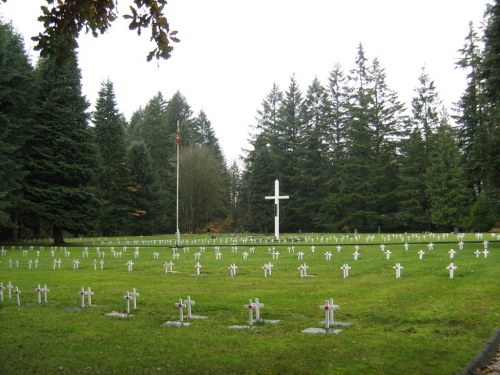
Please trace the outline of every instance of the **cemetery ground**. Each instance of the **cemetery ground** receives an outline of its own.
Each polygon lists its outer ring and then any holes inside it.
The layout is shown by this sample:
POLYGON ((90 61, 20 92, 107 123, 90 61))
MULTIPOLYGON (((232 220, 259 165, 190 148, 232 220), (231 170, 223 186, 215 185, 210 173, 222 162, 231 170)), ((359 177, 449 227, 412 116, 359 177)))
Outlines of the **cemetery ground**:
POLYGON ((25 244, 5 247, 0 259, 0 280, 4 288, 9 283, 21 291, 19 307, 13 291, 10 300, 6 288, 0 306, 0 374, 150 374, 154 373, 213 374, 458 374, 472 360, 500 323, 500 244, 493 235, 485 234, 481 239, 466 233, 462 250, 456 235, 358 235, 301 235, 302 242, 271 243, 270 238, 220 237, 214 240, 201 236, 181 236, 189 250, 180 248, 178 259, 172 259, 172 237, 89 239, 70 242, 66 248, 25 244), (335 320, 353 323, 338 334, 308 334, 301 331, 309 327, 321 327, 325 314, 319 307, 330 297, 341 308, 335 312, 335 320), (189 295, 194 302, 193 314, 208 316, 203 320, 190 320, 189 327, 163 327, 163 322, 179 320, 179 310, 173 304, 189 295), (281 320, 276 324, 255 324, 253 329, 232 330, 228 326, 248 323, 248 312, 244 305, 257 297, 264 306, 260 311, 261 318, 281 320), (105 316, 111 311, 126 312, 124 294, 134 288, 138 291, 137 307, 127 319, 105 316), (92 306, 79 309, 81 287, 93 289, 92 306), (39 284, 48 288, 47 303, 38 303, 36 289, 39 284), (263 265, 272 262, 272 275, 264 277, 263 265), (300 277, 298 266, 305 263, 309 277, 300 277), (231 277, 228 267, 233 263, 238 266, 236 277, 231 277), (403 267, 400 278, 395 277, 395 263, 403 267), (340 268, 345 264, 351 267, 345 279, 340 268), (457 267, 451 279, 448 267, 451 262, 457 267), (165 263, 171 261, 173 272, 165 273, 165 263), (54 259, 61 259, 61 266, 54 269, 54 259), (221 259, 216 259, 216 246, 220 247, 221 259), (131 272, 126 264, 130 259, 134 263, 131 272), (103 271, 95 261, 104 260, 103 271), (202 267, 198 276, 195 266, 198 262, 202 267), (353 255, 358 244, 358 261, 353 255), (392 253, 382 252, 381 244, 392 253), (457 251, 451 260, 450 249, 457 251), (79 259, 78 270, 72 262, 79 259), (484 240, 488 240, 486 257, 484 240), (419 250, 426 252, 420 260, 419 250), (86 246, 89 257, 83 257, 86 246))

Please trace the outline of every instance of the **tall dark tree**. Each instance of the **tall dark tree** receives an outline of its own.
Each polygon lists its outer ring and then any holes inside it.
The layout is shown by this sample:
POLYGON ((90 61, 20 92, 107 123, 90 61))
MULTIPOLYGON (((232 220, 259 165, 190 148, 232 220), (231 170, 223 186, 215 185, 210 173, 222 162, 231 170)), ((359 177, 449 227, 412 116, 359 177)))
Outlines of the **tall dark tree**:
MULTIPOLYGON (((275 128, 272 129, 269 140, 271 156, 274 161, 276 174, 276 178, 280 180, 280 187, 283 191, 293 195, 293 191, 296 189, 298 181, 301 177, 299 169, 299 158, 301 157, 300 138, 303 133, 304 123, 302 117, 302 108, 303 102, 302 93, 294 76, 292 76, 287 90, 284 94, 283 100, 279 112, 279 118, 275 128)), ((296 231, 300 229, 302 222, 299 215, 299 206, 300 202, 295 199, 292 199, 282 206, 283 219, 281 224, 283 231, 296 231)), ((274 182, 270 187, 274 186, 274 182)))
POLYGON ((130 209, 128 213, 130 219, 127 226, 128 232, 134 235, 142 235, 153 234, 156 228, 155 224, 157 216, 159 215, 157 203, 159 199, 158 186, 152 166, 152 161, 147 147, 144 142, 140 142, 134 141, 128 149, 126 157, 129 172, 128 193, 129 191, 128 205, 130 209))
POLYGON ((387 87, 385 73, 376 58, 370 66, 361 44, 356 55, 355 66, 349 74, 349 117, 345 133, 345 155, 338 163, 338 194, 330 199, 335 210, 340 213, 341 220, 337 223, 337 230, 346 227, 368 230, 375 230, 382 225, 387 229, 395 226, 394 216, 396 211, 395 196, 397 184, 397 170, 394 158, 395 152, 395 140, 398 135, 404 119, 402 114, 403 108, 395 93, 387 87))
POLYGON ((70 57, 63 61, 59 61, 53 58, 42 58, 36 69, 36 107, 33 125, 30 129, 29 139, 26 143, 23 150, 27 160, 26 167, 29 172, 25 182, 26 196, 30 203, 32 216, 52 228, 54 243, 59 244, 63 243, 63 231, 67 231, 75 235, 85 233, 95 227, 97 215, 97 201, 91 184, 93 176, 93 167, 96 163, 92 138, 88 128, 86 111, 88 104, 81 92, 80 73, 77 64, 76 54, 72 53, 70 57))
POLYGON ((297 147, 298 156, 297 160, 298 174, 294 184, 294 199, 297 205, 297 214, 303 222, 298 228, 308 231, 314 231, 322 227, 321 209, 328 194, 327 185, 329 160, 328 159, 328 142, 329 138, 327 109, 328 105, 326 91, 316 77, 308 88, 303 104, 301 116, 303 125, 300 129, 297 147))
POLYGON ((129 209, 127 205, 127 187, 128 173, 125 161, 126 149, 125 125, 117 107, 114 89, 112 82, 108 80, 103 82, 99 91, 93 115, 93 120, 99 167, 97 180, 99 196, 103 203, 99 224, 99 231, 106 236, 118 235, 125 226, 128 218, 127 213, 129 209))
POLYGON ((396 217, 400 224, 402 229, 411 230, 432 230, 431 226, 430 215, 428 211, 429 205, 426 193, 426 184, 425 175, 428 164, 426 153, 426 146, 420 130, 417 126, 409 130, 408 135, 400 140, 399 155, 399 184, 397 191, 398 212, 396 217))
POLYGON ((466 182, 461 163, 461 157, 459 148, 455 140, 455 133, 445 121, 437 130, 437 132, 431 138, 433 146, 429 155, 429 163, 425 174, 426 190, 430 204, 430 217, 433 224, 439 229, 444 230, 448 230, 454 227, 466 227, 470 208, 470 193, 466 187, 466 182))
POLYGON ((204 111, 201 109, 197 116, 192 120, 192 125, 196 134, 194 136, 196 139, 195 144, 206 147, 212 150, 216 156, 221 166, 225 166, 225 161, 224 156, 217 137, 209 119, 204 111))
POLYGON ((275 167, 275 161, 271 156, 271 142, 274 141, 274 136, 278 131, 278 123, 280 120, 280 110, 283 99, 283 95, 276 82, 269 93, 262 102, 262 107, 257 112, 256 125, 249 141, 253 148, 249 151, 245 158, 245 170, 242 176, 242 192, 240 202, 241 202, 245 226, 245 230, 257 231, 263 233, 271 229, 272 225, 272 206, 264 200, 264 197, 273 193, 274 179, 276 179, 277 173, 275 167))
POLYGON ((32 86, 33 72, 20 35, 15 32, 10 24, 5 24, 0 21, 0 122, 1 126, 0 137, 0 238, 17 236, 16 226, 21 224, 24 201, 21 190, 21 186, 25 174, 22 161, 21 148, 25 140, 26 134, 25 129, 29 128, 32 111, 32 86))
POLYGON ((245 230, 266 233, 272 229, 273 217, 273 206, 270 202, 265 200, 265 196, 274 195, 274 181, 277 174, 273 164, 271 150, 266 137, 258 135, 254 141, 254 148, 246 159, 246 169, 243 178, 242 188, 243 194, 242 201, 244 206, 245 224, 245 230))
POLYGON ((412 108, 413 120, 416 126, 418 126, 423 136, 426 147, 426 151, 428 152, 429 141, 432 134, 436 130, 440 123, 439 113, 440 113, 442 105, 440 100, 433 80, 431 80, 423 67, 422 72, 418 79, 419 85, 415 90, 415 95, 412 101, 412 108))
POLYGON ((484 191, 489 199, 494 205, 495 214, 500 218, 500 154, 498 151, 500 148, 500 1, 496 0, 493 4, 489 5, 485 17, 486 24, 484 34, 484 57, 482 65, 482 72, 485 82, 485 94, 487 103, 486 114, 486 120, 484 131, 487 135, 482 145, 485 149, 484 159, 481 161, 483 164, 483 173, 484 191))

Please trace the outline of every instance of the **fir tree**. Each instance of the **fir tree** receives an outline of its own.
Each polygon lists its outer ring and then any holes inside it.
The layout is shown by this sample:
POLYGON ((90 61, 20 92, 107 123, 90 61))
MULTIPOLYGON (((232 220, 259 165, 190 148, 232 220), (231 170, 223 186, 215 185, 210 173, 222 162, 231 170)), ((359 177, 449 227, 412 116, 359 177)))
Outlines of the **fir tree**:
POLYGON ((99 169, 97 178, 99 195, 103 203, 102 211, 100 216, 99 229, 104 236, 119 235, 126 224, 128 208, 126 204, 127 198, 127 170, 125 162, 126 147, 125 126, 122 116, 118 113, 113 84, 108 80, 102 83, 97 99, 93 116, 94 129, 98 155, 99 169))
POLYGON ((127 228, 129 233, 135 235, 145 235, 154 233, 155 223, 158 213, 157 203, 159 199, 157 188, 156 177, 153 171, 151 158, 146 145, 142 142, 133 142, 127 152, 126 160, 129 168, 128 201, 130 221, 127 228))
POLYGON ((80 73, 77 65, 76 54, 64 61, 58 61, 52 58, 41 59, 36 70, 36 107, 33 126, 29 129, 30 137, 24 148, 27 162, 26 167, 29 172, 25 182, 26 196, 30 203, 31 212, 34 218, 51 227, 55 244, 63 243, 63 231, 67 231, 75 235, 83 234, 94 228, 96 223, 98 203, 91 185, 95 160, 95 151, 87 123, 88 117, 85 111, 89 106, 81 92, 80 73))
POLYGON ((1 126, 0 137, 0 238, 17 236, 16 225, 22 224, 21 216, 24 204, 21 187, 25 174, 23 166, 21 148, 26 138, 26 129, 29 128, 32 113, 33 71, 24 48, 21 36, 14 32, 10 24, 5 24, 0 21, 0 122, 1 126))
POLYGON ((461 157, 459 149, 454 137, 454 132, 447 123, 443 123, 437 130, 431 140, 433 144, 432 150, 429 156, 429 163, 425 174, 426 186, 426 193, 428 196, 430 204, 430 217, 432 222, 439 229, 449 230, 453 227, 465 227, 467 224, 467 219, 470 201, 470 194, 466 187, 466 183, 465 178, 461 164, 461 157))
POLYGON ((500 218, 500 154, 498 151, 500 148, 500 1, 496 0, 493 4, 489 5, 485 16, 484 47, 484 56, 482 64, 482 74, 485 81, 485 95, 487 103, 486 118, 484 129, 485 138, 481 145, 484 149, 484 157, 481 161, 483 170, 482 173, 483 189, 489 200, 493 203, 496 216, 500 218))

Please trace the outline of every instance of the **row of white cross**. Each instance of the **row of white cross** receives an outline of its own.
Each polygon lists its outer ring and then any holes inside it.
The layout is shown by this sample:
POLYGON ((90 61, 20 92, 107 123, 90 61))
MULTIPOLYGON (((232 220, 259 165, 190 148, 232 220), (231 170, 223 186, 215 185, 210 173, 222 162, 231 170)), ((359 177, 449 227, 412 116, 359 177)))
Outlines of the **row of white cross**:
MULTIPOLYGON (((20 296, 22 293, 17 286, 15 288, 10 281, 4 286, 0 281, 0 302, 3 302, 4 298, 4 290, 7 290, 8 298, 11 299, 12 297, 12 290, 14 289, 13 293, 16 297, 16 303, 19 307, 21 303, 20 300, 20 296)), ((38 284, 37 288, 34 289, 37 293, 37 300, 39 304, 42 303, 42 293, 44 298, 44 302, 47 303, 48 301, 48 294, 49 290, 45 284, 43 288, 38 284)))
MULTIPOLYGON (((486 257, 489 255, 488 246, 488 241, 484 241, 484 251, 477 250, 473 253, 478 257, 482 254, 486 257)), ((273 248, 267 250, 271 253, 273 261, 279 259, 280 253, 273 248)), ((390 259, 392 253, 389 249, 385 250, 386 246, 382 243, 379 248, 386 254, 386 259, 390 259)), ((37 269, 39 261, 37 258, 32 262, 31 258, 28 262, 28 269, 31 269, 33 265, 37 269)), ((62 261, 60 259, 53 259, 53 269, 60 269, 62 261)), ((354 260, 358 260, 361 254, 359 251, 359 246, 355 245, 355 251, 353 254, 354 260)), ((93 263, 95 271, 97 267, 98 262, 102 270, 104 266, 104 259, 98 261, 94 259, 93 263)), ((73 269, 77 270, 79 267, 80 262, 77 258, 72 261, 73 269)), ((195 259, 199 260, 205 249, 204 247, 200 248, 200 252, 195 253, 195 259)), ((217 247, 215 255, 217 260, 221 259, 222 254, 219 247, 217 247)), ((131 272, 134 264, 132 260, 126 262, 128 271, 131 272)), ((330 261, 332 258, 332 253, 328 251, 324 253, 326 261, 330 261)), ((456 252, 453 248, 448 251, 450 259, 454 259, 456 252)), ((303 260, 305 254, 301 250, 297 255, 298 260, 303 260)), ((423 259, 425 253, 422 249, 418 251, 419 259, 423 259)), ((242 254, 244 260, 248 259, 249 252, 244 251, 242 254)), ((173 256, 174 259, 179 259, 180 255, 177 251, 174 251, 173 256)), ((159 259, 159 253, 157 252, 153 252, 153 259, 159 259)), ((433 250, 434 245, 431 241, 427 246, 429 250, 433 250)), ((11 258, 7 261, 10 269, 14 263, 11 258)), ((104 257, 104 251, 97 250, 99 257, 104 257)), ((83 253, 83 257, 88 257, 88 251, 86 247, 83 253)), ((459 243, 459 249, 463 249, 464 244, 461 240, 459 243)), ((134 253, 135 258, 138 258, 139 254, 138 248, 134 253)), ((19 260, 15 260, 16 268, 19 268, 19 260)), ((121 258, 121 252, 112 251, 114 255, 119 254, 121 258)), ((288 247, 289 252, 295 251, 293 247, 288 247)), ((237 246, 232 246, 233 252, 237 251, 237 246)), ((405 243, 405 249, 409 250, 409 244, 405 243)), ((342 246, 337 246, 337 252, 340 252, 342 246)), ((315 246, 311 246, 311 250, 314 254, 315 246)), ((65 256, 69 258, 69 252, 65 251, 65 256)), ((255 249, 251 247, 250 253, 254 253, 255 249)))
MULTIPOLYGON (((244 308, 248 310, 249 316, 249 325, 252 326, 256 322, 261 322, 260 309, 264 308, 264 304, 259 301, 259 298, 255 298, 255 302, 250 298, 248 304, 244 304, 244 308)), ((197 303, 188 295, 186 300, 179 298, 178 302, 173 305, 179 309, 179 321, 184 322, 184 309, 187 309, 187 318, 192 318, 192 307, 197 303)), ((325 328, 328 329, 334 323, 334 311, 340 307, 333 304, 333 298, 325 301, 325 305, 320 305, 320 309, 325 311, 325 328)), ((134 287, 131 292, 127 291, 123 297, 126 302, 126 314, 130 315, 130 303, 132 301, 133 309, 137 311, 137 297, 140 295, 134 287)), ((92 307, 92 297, 94 293, 89 286, 87 289, 81 287, 79 292, 80 298, 80 308, 85 308, 85 301, 87 298, 87 306, 92 307)), ((35 290, 38 296, 38 303, 42 303, 42 293, 44 298, 44 302, 48 303, 47 293, 50 291, 45 284, 43 288, 39 284, 35 290)), ((11 291, 14 288, 10 281, 4 289, 3 283, 0 283, 0 301, 3 301, 3 290, 8 289, 8 298, 10 299, 12 295, 11 291)), ((20 306, 20 296, 21 292, 17 286, 14 290, 17 305, 20 306)))
MULTIPOLYGON (((398 238, 402 240, 407 240, 411 239, 419 241, 430 238, 443 239, 448 239, 449 233, 438 234, 432 233, 425 234, 427 235, 413 234, 404 236, 394 234, 381 237, 384 241, 391 242, 391 238, 398 238)), ((225 239, 225 244, 230 245, 233 251, 237 249, 238 241, 245 246, 248 242, 256 244, 261 243, 275 242, 274 240, 266 238, 256 238, 251 236, 244 238, 237 238, 225 239)), ((155 239, 149 240, 137 240, 129 241, 125 239, 126 244, 131 243, 137 245, 140 243, 145 246, 151 245, 155 246, 160 245, 170 245, 175 241, 171 240, 159 240, 155 239)), ((340 239, 336 236, 322 236, 318 237, 304 236, 303 242, 319 242, 322 243, 335 241, 337 244, 340 239)), ((214 239, 211 240, 203 239, 184 240, 186 245, 208 244, 210 241, 215 245, 217 241, 214 239)), ((352 242, 361 240, 361 236, 358 234, 354 235, 344 235, 340 237, 341 242, 348 240, 352 242)), ((460 240, 458 244, 461 249, 463 249, 465 234, 461 232, 455 236, 460 240)), ((375 234, 366 235, 366 241, 371 242, 375 241, 375 234)), ((110 251, 117 257, 122 256, 114 254, 117 253, 112 245, 114 241, 109 241, 110 251)), ((19 248, 24 256, 28 256, 28 249, 24 248, 21 244, 19 248)), ((50 251, 53 258, 58 248, 57 246, 51 246, 50 251)), ((70 253, 65 246, 58 249, 64 251, 65 257, 69 257, 70 253)), ((7 253, 5 246, 0 246, 0 255, 6 255, 7 253)), ((99 257, 104 257, 105 253, 100 251, 100 247, 96 245, 96 249, 99 257)), ((134 256, 138 259, 139 253, 139 246, 135 246, 134 256)), ((500 240, 500 234, 491 233, 492 239, 500 240)), ((475 238, 482 241, 483 233, 475 233, 475 238)), ((88 257, 88 248, 86 245, 82 254, 83 257, 88 257)), ((486 250, 489 244, 489 240, 484 240, 482 243, 486 250)), ((45 249, 45 246, 39 246, 39 250, 36 252, 38 258, 40 251, 45 249)), ((121 252, 127 253, 127 246, 123 246, 121 252)), ((409 244, 404 242, 405 249, 409 250, 409 244)), ((35 246, 29 245, 29 251, 33 251, 35 246)), ((432 242, 428 244, 430 250, 434 245, 432 242)), ((183 247, 185 252, 189 252, 189 247, 183 247)), ((106 245, 106 241, 100 241, 101 245, 106 245)), ((16 246, 12 245, 10 250, 15 250, 16 246)), ((291 242, 300 242, 300 240, 295 241, 292 237, 291 242)), ((219 239, 221 246, 224 241, 219 239)), ((122 241, 118 239, 118 245, 122 241)), ((205 246, 201 246, 200 249, 205 248, 205 246)), ((91 243, 95 245, 95 240, 91 243)))

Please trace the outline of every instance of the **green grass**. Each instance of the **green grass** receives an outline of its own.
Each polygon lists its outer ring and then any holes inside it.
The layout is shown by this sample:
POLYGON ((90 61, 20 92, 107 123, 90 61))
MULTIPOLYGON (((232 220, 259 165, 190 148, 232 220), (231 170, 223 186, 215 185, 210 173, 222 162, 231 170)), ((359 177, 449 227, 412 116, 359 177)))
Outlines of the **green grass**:
POLYGON ((311 253, 311 243, 295 243, 295 254, 288 252, 289 243, 277 245, 263 242, 241 244, 244 237, 216 239, 215 244, 221 247, 222 260, 215 260, 214 241, 202 236, 183 236, 183 241, 189 241, 190 253, 180 250, 181 258, 174 261, 176 274, 165 274, 162 264, 171 259, 172 249, 151 239, 85 239, 73 242, 66 248, 72 253, 67 260, 59 247, 55 256, 63 260, 61 270, 53 270, 49 244, 40 252, 38 269, 28 269, 27 261, 36 257, 37 245, 24 256, 18 244, 13 251, 6 245, 7 254, 0 257, 0 283, 10 281, 22 291, 20 307, 4 293, 4 302, 0 302, 0 374, 149 374, 153 373, 218 374, 457 374, 474 357, 498 325, 500 313, 500 245, 489 234, 484 237, 490 241, 490 256, 477 258, 473 252, 484 247, 471 235, 467 235, 464 250, 458 250, 456 235, 433 239, 435 250, 427 251, 428 237, 377 236, 372 240, 337 234, 312 237, 317 249, 311 253), (337 335, 309 335, 301 332, 307 327, 319 327, 323 316, 319 306, 326 298, 333 298, 340 307, 335 319, 354 323, 337 335), (161 327, 165 321, 179 319, 174 303, 188 295, 197 302, 192 313, 209 316, 208 320, 193 320, 189 328, 161 327), (230 325, 247 323, 247 312, 243 306, 250 298, 257 298, 266 306, 261 312, 263 319, 281 319, 278 325, 258 325, 254 330, 230 330, 230 325), (104 313, 125 310, 124 293, 133 288, 139 291, 138 309, 130 319, 109 318, 104 313), (67 308, 79 307, 79 289, 90 286, 94 292, 93 307, 70 313, 67 308), (49 304, 38 304, 35 289, 38 284, 48 284, 49 304), (96 257, 96 245, 106 252, 104 271, 94 269, 92 262, 96 257), (204 276, 196 277, 194 253, 198 251, 202 240, 206 249, 200 260, 204 276), (261 267, 270 260, 274 265, 272 277, 264 278, 261 267), (297 267, 306 262, 312 277, 300 279, 297 267), (120 251, 126 242, 128 248, 121 258, 112 258, 110 246, 120 251), (404 266, 402 278, 396 280, 393 266, 398 261, 404 266), (446 266, 452 261, 458 266, 454 279, 450 279, 446 266), (349 278, 343 279, 340 267, 345 262, 352 267, 349 278), (387 261, 379 246, 383 242, 392 252, 392 259, 387 261), (238 276, 231 279, 227 267, 232 263, 238 264, 238 276), (352 254, 356 243, 360 245, 361 258, 354 262, 352 254), (273 246, 281 253, 279 259, 273 261, 268 249, 273 246), (255 245, 255 251, 245 262, 241 254, 255 245), (132 258, 135 264, 133 272, 127 272, 126 262, 132 258), (8 259, 19 260, 19 268, 9 268, 8 259), (140 259, 133 259, 134 246, 140 246, 140 259), (450 261, 447 251, 452 248, 458 251, 454 259, 450 261), (80 268, 73 271, 72 259, 80 259, 80 268), (89 246, 89 258, 82 258, 83 246, 89 246), (238 241, 238 253, 231 252, 232 241, 238 241), (420 261, 416 252, 422 248, 427 253, 420 261), (331 261, 325 261, 325 251, 334 253, 331 261), (412 242, 409 251, 405 251, 402 242, 412 242), (305 253, 304 261, 296 258, 299 250, 305 253), (337 242, 343 242, 341 253, 336 252, 337 242), (160 251, 160 259, 154 261, 152 253, 160 251))

